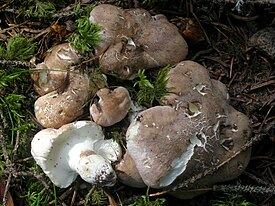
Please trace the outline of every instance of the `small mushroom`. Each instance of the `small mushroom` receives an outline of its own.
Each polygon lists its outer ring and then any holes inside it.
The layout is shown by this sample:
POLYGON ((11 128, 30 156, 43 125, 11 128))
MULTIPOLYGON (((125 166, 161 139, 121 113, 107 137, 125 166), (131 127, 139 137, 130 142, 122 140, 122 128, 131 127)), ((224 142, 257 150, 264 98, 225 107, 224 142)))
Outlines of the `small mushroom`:
POLYGON ((101 127, 90 121, 79 121, 65 125, 58 129, 49 128, 39 131, 34 137, 31 144, 31 154, 37 163, 56 186, 63 188, 67 187, 75 180, 78 174, 84 180, 89 183, 104 186, 111 186, 115 184, 116 180, 116 174, 112 167, 111 163, 118 161, 121 157, 121 149, 118 143, 112 140, 104 140, 104 136, 101 127))
MULTIPOLYGON (((203 187, 210 187, 215 183, 233 179, 240 175, 247 165, 250 157, 250 149, 240 152, 245 144, 249 139, 251 134, 248 118, 243 114, 235 110, 228 102, 228 96, 225 85, 216 80, 211 80, 206 69, 197 63, 190 61, 184 61, 179 63, 176 67, 172 68, 168 74, 168 80, 167 87, 169 92, 163 99, 164 106, 156 106, 140 112, 128 128, 126 135, 127 147, 127 161, 121 161, 119 168, 119 177, 123 183, 127 184, 128 180, 137 180, 134 184, 132 182, 128 183, 133 186, 144 183, 148 186, 154 188, 172 188, 195 175, 201 175, 201 177, 186 189, 191 189, 203 187), (230 161, 214 173, 210 175, 202 176, 206 171, 216 167, 221 163, 230 159, 230 161), (123 163, 131 161, 132 166, 129 168, 123 163), (241 153, 231 160, 230 158, 238 152, 241 153), (141 177, 137 178, 136 173, 141 177)), ((190 198, 200 194, 200 192, 189 193, 183 188, 171 194, 183 199, 190 198)))
POLYGON ((103 88, 99 90, 96 94, 99 99, 98 101, 94 100, 96 101, 91 105, 90 109, 90 113, 93 120, 98 124, 105 127, 110 126, 122 120, 127 114, 129 109, 130 109, 131 101, 129 93, 127 89, 123 87, 118 87, 112 91, 107 88, 103 88))
POLYGON ((99 63, 105 73, 110 74, 116 74, 119 78, 126 79, 133 79, 136 75, 139 68, 151 68, 165 66, 168 64, 174 64, 182 60, 187 56, 188 50, 187 44, 179 32, 176 26, 168 22, 167 18, 163 15, 159 15, 151 16, 149 12, 141 8, 124 10, 116 6, 105 4, 100 4, 93 9, 90 14, 90 21, 99 25, 104 29, 101 32, 101 42, 97 50, 98 55, 100 55, 99 63))
POLYGON ((81 54, 68 43, 65 43, 55 46, 48 51, 43 63, 38 64, 36 68, 32 71, 31 77, 34 81, 34 87, 37 93, 41 96, 61 88, 66 84, 66 79, 68 74, 68 70, 75 64, 80 63, 81 54))

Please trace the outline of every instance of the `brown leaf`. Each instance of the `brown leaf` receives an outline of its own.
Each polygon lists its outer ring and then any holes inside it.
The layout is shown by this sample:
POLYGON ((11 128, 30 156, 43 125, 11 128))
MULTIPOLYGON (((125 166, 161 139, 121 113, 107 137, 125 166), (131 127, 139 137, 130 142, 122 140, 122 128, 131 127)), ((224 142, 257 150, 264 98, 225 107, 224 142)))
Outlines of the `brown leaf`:
POLYGON ((117 206, 117 205, 113 197, 108 194, 107 194, 110 206, 117 206))
MULTIPOLYGON (((3 199, 6 185, 6 183, 4 180, 0 180, 0 197, 2 202, 3 199)), ((7 206, 14 206, 13 200, 11 195, 9 191, 7 193, 7 206)))

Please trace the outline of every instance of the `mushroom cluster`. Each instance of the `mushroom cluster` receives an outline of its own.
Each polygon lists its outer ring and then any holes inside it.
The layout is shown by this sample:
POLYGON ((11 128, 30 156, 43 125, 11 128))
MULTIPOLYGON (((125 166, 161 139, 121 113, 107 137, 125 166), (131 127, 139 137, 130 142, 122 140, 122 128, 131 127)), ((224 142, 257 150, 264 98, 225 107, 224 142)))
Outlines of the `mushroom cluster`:
MULTIPOLYGON (((199 64, 192 61, 182 61, 168 73, 169 80, 167 86, 170 93, 163 98, 164 106, 156 106, 140 112, 128 128, 126 135, 127 145, 127 151, 122 161, 117 166, 117 171, 122 182, 130 186, 139 187, 146 185, 153 188, 171 188, 191 177, 197 174, 201 174, 208 169, 215 167, 232 156, 237 152, 241 150, 242 146, 249 140, 251 132, 248 119, 245 115, 235 110, 228 102, 228 96, 225 85, 218 81, 210 78, 206 69, 199 64)), ((242 172, 247 165, 250 157, 250 149, 239 155, 215 173, 211 175, 206 175, 192 185, 192 188, 211 186, 218 182, 234 179, 242 172)), ((188 194, 183 190, 172 194, 182 198, 190 198, 198 194, 194 193, 188 194)))
MULTIPOLYGON (((74 120, 83 113, 83 106, 92 96, 97 91, 92 86, 89 75, 81 72, 79 69, 75 69, 75 65, 80 63, 81 55, 78 51, 74 49, 72 45, 68 43, 63 43, 65 44, 57 45, 50 49, 45 58, 44 62, 37 65, 31 76, 34 81, 34 87, 37 93, 42 96, 36 100, 34 107, 36 119, 43 127, 50 128, 58 128, 65 124, 69 123, 74 120)), ((97 82, 97 87, 104 87, 104 82, 97 82)))
MULTIPOLYGON (((55 46, 48 53, 43 63, 39 64, 32 74, 35 90, 42 96, 37 99, 34 107, 37 120, 42 126, 47 128, 37 133, 33 139, 31 152, 34 158, 54 184, 60 187, 67 187, 75 180, 78 175, 87 182, 104 186, 111 186, 115 184, 117 177, 124 184, 135 187, 172 188, 194 175, 202 174, 207 169, 216 167, 221 163, 240 151, 243 146, 250 137, 251 132, 248 119, 245 115, 235 110, 229 103, 229 99, 225 85, 218 81, 211 79, 206 69, 199 64, 192 61, 183 61, 187 54, 188 50, 187 44, 174 25, 168 22, 167 18, 162 15, 151 16, 149 12, 143 9, 130 9, 124 10, 112 5, 102 4, 93 9, 90 14, 90 21, 101 26, 101 41, 96 50, 100 66, 105 74, 116 74, 119 79, 133 79, 137 74, 138 69, 143 68, 148 69, 177 63, 168 74, 167 88, 169 92, 162 100, 163 104, 146 109, 134 105, 126 88, 119 86, 112 90, 106 87, 105 82, 98 82, 96 89, 91 82, 91 77, 78 69, 77 64, 81 63, 81 54, 68 43, 55 46), (124 155, 119 144, 112 140, 106 139, 100 126, 109 127, 123 120, 128 115, 129 123, 126 134, 126 151, 124 155), (83 120, 72 122, 83 113, 83 107, 91 100, 89 112, 92 121, 83 120)), ((250 150, 246 150, 217 170, 214 174, 202 176, 190 188, 211 186, 218 182, 232 179, 240 175, 248 163, 250 155, 250 150)), ((189 194, 185 189, 180 189, 172 194, 181 198, 191 198, 198 193, 189 194)))

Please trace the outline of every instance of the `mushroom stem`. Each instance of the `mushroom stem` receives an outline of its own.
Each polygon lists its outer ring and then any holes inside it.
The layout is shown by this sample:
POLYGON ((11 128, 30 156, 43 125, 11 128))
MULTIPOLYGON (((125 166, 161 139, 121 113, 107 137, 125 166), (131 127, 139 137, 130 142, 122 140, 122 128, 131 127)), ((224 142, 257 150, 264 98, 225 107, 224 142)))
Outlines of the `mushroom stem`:
POLYGON ((110 161, 99 155, 89 149, 91 148, 89 144, 82 143, 75 145, 69 152, 69 165, 72 170, 76 172, 80 175, 82 179, 89 183, 93 184, 97 184, 103 186, 112 186, 115 184, 116 180, 116 174, 112 167, 110 163, 110 161))

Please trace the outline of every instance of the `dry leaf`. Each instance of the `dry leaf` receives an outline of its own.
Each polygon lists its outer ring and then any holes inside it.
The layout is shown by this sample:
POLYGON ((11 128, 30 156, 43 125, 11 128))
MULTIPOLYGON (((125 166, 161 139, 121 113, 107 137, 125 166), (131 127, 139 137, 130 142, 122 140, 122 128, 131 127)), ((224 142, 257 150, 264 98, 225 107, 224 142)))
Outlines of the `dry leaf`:
MULTIPOLYGON (((5 192, 6 182, 4 180, 0 180, 0 195, 1 201, 3 200, 4 192, 5 192)), ((11 195, 9 191, 7 193, 7 206, 14 206, 13 200, 11 195)))

